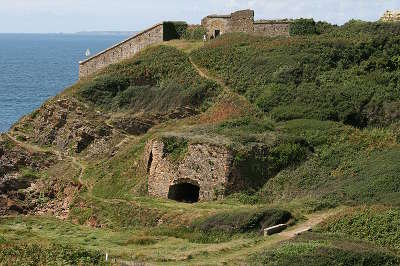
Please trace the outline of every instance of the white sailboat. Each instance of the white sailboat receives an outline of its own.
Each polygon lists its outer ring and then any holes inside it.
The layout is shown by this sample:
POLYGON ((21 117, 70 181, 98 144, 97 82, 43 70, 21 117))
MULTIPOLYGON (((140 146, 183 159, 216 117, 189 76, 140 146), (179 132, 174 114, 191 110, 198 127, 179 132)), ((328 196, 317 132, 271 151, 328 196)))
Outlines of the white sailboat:
POLYGON ((91 54, 91 52, 89 48, 86 50, 85 56, 86 54, 86 57, 89 57, 91 54))

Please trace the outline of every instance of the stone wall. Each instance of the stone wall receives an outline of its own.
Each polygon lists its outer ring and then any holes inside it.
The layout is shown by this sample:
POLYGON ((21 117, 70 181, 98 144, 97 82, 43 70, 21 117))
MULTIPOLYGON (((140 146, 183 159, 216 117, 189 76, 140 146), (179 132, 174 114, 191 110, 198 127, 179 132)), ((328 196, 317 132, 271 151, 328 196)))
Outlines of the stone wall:
POLYGON ((252 10, 241 10, 243 11, 238 11, 231 14, 230 27, 230 31, 235 32, 245 32, 250 33, 254 31, 254 11, 252 10))
POLYGON ((206 201, 213 200, 217 198, 223 197, 225 190, 229 185, 232 165, 232 153, 226 147, 207 144, 188 144, 188 149, 183 160, 179 162, 171 162, 168 157, 164 152, 164 143, 159 140, 150 140, 146 146, 145 153, 145 162, 147 166, 148 176, 148 191, 150 196, 161 198, 168 198, 169 190, 171 186, 182 183, 187 183, 200 187, 199 201, 206 201))
POLYGON ((381 16, 381 21, 388 22, 400 22, 400 10, 398 11, 386 11, 382 17, 381 16))
POLYGON ((254 10, 241 10, 233 13, 229 15, 212 15, 205 17, 202 21, 202 26, 206 28, 208 37, 211 38, 215 37, 215 31, 219 30, 221 35, 222 34, 234 32, 242 32, 246 33, 271 37, 280 36, 289 36, 290 20, 272 20, 254 21, 254 10))
POLYGON ((230 24, 230 16, 211 16, 204 18, 202 21, 202 26, 207 29, 207 34, 209 38, 214 37, 215 37, 215 30, 220 30, 220 34, 224 34, 230 32, 231 32, 229 22, 230 24))
POLYGON ((160 23, 118 44, 101 52, 98 54, 86 60, 79 63, 79 77, 81 78, 89 76, 99 70, 111 64, 117 63, 129 58, 145 48, 151 45, 163 42, 163 25, 164 24, 160 23))
POLYGON ((254 33, 257 35, 265 36, 269 37, 282 36, 290 36, 289 32, 290 22, 282 22, 275 21, 271 22, 255 22, 254 25, 254 33))

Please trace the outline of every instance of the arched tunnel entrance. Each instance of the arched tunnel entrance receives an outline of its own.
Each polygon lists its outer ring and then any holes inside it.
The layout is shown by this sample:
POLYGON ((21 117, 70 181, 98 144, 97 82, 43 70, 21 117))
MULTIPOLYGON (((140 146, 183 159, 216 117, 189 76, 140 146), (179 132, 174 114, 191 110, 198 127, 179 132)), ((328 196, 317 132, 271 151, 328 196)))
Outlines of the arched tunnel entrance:
POLYGON ((199 197, 200 187, 189 183, 181 183, 174 185, 170 186, 168 196, 168 198, 179 202, 192 203, 198 202, 199 201, 199 197))

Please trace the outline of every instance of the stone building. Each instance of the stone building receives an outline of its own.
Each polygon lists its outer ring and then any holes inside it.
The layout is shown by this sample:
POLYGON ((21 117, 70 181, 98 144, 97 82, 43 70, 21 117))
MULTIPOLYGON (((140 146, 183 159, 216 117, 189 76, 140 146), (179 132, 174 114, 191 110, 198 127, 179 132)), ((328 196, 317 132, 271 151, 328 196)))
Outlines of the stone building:
POLYGON ((147 166, 148 184, 148 191, 150 196, 160 198, 166 198, 178 201, 188 202, 207 201, 223 197, 230 182, 233 182, 230 177, 231 166, 232 162, 232 153, 225 147, 207 144, 188 144, 186 155, 183 160, 179 162, 172 162, 164 150, 164 143, 160 140, 152 140, 146 145, 145 158, 145 162, 147 166))
POLYGON ((79 62, 79 77, 82 78, 89 76, 99 70, 111 64, 117 63, 129 58, 145 48, 151 45, 161 43, 164 41, 164 27, 163 23, 159 23, 150 28, 143 31, 111 47, 83 61, 79 62))
POLYGON ((164 144, 164 139, 152 139, 145 146, 143 169, 146 168, 146 174, 148 178, 148 192, 151 197, 170 199, 182 202, 187 202, 192 203, 200 201, 209 201, 222 198, 227 195, 247 189, 252 189, 256 190, 263 186, 269 177, 273 176, 274 172, 270 168, 269 162, 264 159, 268 157, 269 148, 262 144, 254 143, 249 151, 246 155, 242 154, 238 157, 235 151, 222 144, 210 143, 187 140, 185 152, 181 158, 177 161, 172 160, 171 156, 165 148, 169 144, 164 144))
POLYGON ((242 32, 252 34, 272 37, 277 36, 289 36, 289 30, 290 20, 264 20, 254 21, 254 10, 242 10, 233 13, 229 15, 210 15, 202 19, 202 26, 207 29, 207 34, 209 38, 215 38, 222 34, 226 33, 237 32, 242 32))
MULTIPOLYGON (((170 26, 171 22, 162 22, 151 27, 113 46, 83 61, 79 62, 79 78, 84 78, 89 76, 111 64, 118 63, 133 56, 140 51, 152 45, 158 44, 180 36, 172 37, 170 35, 171 30, 170 26)), ((213 38, 225 33, 232 32, 242 32, 265 36, 289 36, 289 30, 290 20, 266 20, 254 21, 254 10, 241 10, 228 15, 211 15, 206 17, 202 20, 202 24, 207 30, 208 37, 213 38)))
POLYGON ((381 16, 381 21, 386 22, 400 22, 400 10, 396 10, 398 11, 386 11, 382 17, 381 16))

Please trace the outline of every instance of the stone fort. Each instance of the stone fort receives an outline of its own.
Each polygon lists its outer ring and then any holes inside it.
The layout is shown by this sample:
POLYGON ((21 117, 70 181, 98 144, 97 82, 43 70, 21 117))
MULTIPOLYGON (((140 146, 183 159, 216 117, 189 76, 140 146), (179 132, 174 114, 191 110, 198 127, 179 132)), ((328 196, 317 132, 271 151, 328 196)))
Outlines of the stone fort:
MULTIPOLYGON (((83 61, 79 62, 79 78, 87 77, 107 66, 121 61, 131 57, 140 51, 152 45, 171 40, 171 36, 167 32, 166 28, 169 23, 163 22, 155 25, 117 44, 83 61)), ((289 32, 290 20, 264 20, 254 21, 254 10, 241 10, 228 15, 209 15, 202 20, 201 25, 206 29, 208 39, 215 38, 222 34, 234 32, 243 32, 245 33, 271 37, 278 36, 289 36, 289 32)))
POLYGON ((381 16, 381 21, 386 22, 400 22, 400 10, 396 10, 398 11, 386 11, 382 17, 381 16))

